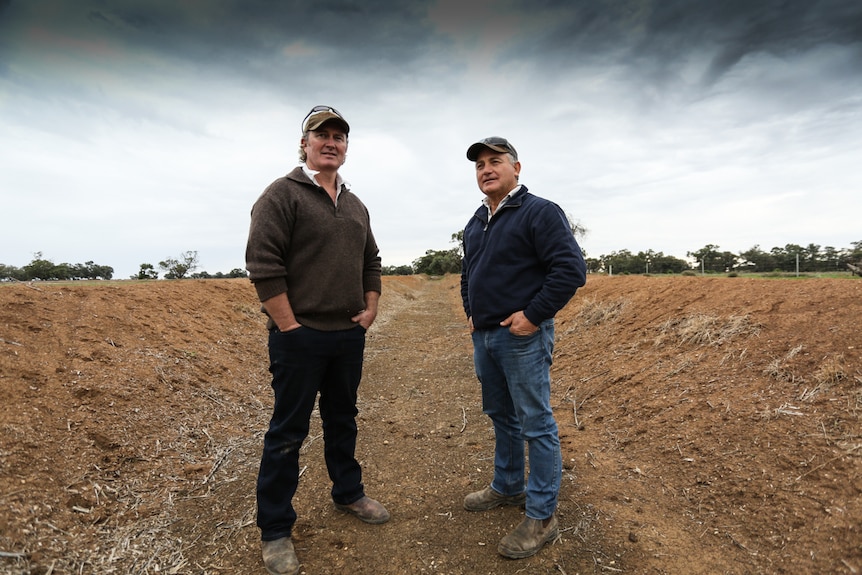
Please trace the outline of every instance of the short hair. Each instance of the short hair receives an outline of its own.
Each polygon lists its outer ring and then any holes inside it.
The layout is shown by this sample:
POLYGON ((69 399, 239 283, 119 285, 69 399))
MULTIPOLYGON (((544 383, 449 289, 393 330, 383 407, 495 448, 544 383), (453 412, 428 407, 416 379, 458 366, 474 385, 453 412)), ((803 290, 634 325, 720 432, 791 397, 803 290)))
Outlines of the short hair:
MULTIPOLYGON (((302 144, 302 140, 308 140, 308 136, 311 130, 307 130, 302 134, 302 138, 300 143, 298 153, 299 151, 299 158, 301 163, 306 163, 307 159, 307 154, 302 144)), ((345 133, 345 140, 347 141, 348 136, 345 133)))
POLYGON ((307 140, 308 138, 309 131, 305 131, 302 136, 299 147, 299 156, 300 162, 305 163, 307 160, 307 154, 304 148, 304 145, 302 144, 303 140, 307 140))

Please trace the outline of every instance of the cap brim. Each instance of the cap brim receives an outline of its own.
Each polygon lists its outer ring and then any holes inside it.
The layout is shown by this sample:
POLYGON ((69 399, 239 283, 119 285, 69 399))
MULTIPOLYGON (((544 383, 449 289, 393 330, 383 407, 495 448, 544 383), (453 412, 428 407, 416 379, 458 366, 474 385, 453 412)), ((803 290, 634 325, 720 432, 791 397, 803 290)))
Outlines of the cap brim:
POLYGON ((478 142, 469 147, 466 154, 468 160, 472 161, 476 161, 476 160, 483 149, 488 149, 498 153, 512 153, 512 151, 506 148, 478 142))
POLYGON ((305 124, 303 131, 316 130, 328 122, 336 123, 342 128, 345 133, 349 133, 349 125, 342 117, 334 113, 327 111, 322 111, 312 115, 305 124))

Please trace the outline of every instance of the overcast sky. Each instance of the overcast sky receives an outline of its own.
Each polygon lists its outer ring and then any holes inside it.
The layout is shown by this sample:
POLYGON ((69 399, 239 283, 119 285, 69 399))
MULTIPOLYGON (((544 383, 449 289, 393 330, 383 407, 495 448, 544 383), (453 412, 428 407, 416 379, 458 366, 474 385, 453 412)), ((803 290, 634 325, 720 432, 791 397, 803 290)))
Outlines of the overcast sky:
POLYGON ((682 258, 709 243, 736 254, 758 244, 764 251, 791 243, 848 248, 862 237, 862 8, 860 0, 523 0, 517 1, 265 0, 0 0, 0 263, 22 267, 38 252, 53 262, 110 264, 118 279, 127 278, 145 264, 197 250, 201 269, 213 273, 243 268, 250 207, 266 185, 296 166, 301 120, 314 104, 337 107, 351 125, 349 151, 342 173, 368 207, 385 266, 409 264, 430 249, 446 250, 482 199, 465 148, 486 135, 506 136, 520 152, 522 182, 534 193, 554 200, 589 232, 580 242, 590 258, 620 250, 661 252, 682 258))

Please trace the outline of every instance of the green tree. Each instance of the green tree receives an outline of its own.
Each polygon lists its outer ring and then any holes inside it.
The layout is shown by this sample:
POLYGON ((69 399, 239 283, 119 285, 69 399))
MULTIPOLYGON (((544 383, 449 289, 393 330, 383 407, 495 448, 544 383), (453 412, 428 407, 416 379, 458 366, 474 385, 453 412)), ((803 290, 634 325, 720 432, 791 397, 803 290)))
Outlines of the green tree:
POLYGON ((197 269, 198 261, 198 255, 197 251, 186 251, 180 255, 179 259, 169 258, 163 261, 159 262, 159 267, 165 272, 164 279, 182 279, 197 269))
POLYGON ((75 264, 72 268, 72 273, 75 279, 85 279, 94 280, 101 279, 108 280, 112 279, 114 271, 113 267, 98 265, 92 261, 88 261, 83 264, 75 264))
POLYGON ((114 271, 112 267, 99 265, 89 261, 84 264, 74 264, 64 263, 56 264, 52 261, 43 257, 42 252, 36 252, 32 261, 20 270, 15 269, 14 278, 23 281, 38 279, 47 281, 52 280, 60 280, 111 279, 114 271))
POLYGON ((624 249, 623 250, 615 251, 608 255, 599 256, 602 263, 602 268, 609 273, 619 275, 623 274, 644 273, 646 260, 638 258, 628 250, 624 249))
POLYGON ((753 272, 767 272, 776 269, 776 261, 773 254, 765 252, 760 249, 759 245, 755 245, 745 251, 740 253, 738 266, 753 272))
POLYGON ((653 274, 664 274, 681 273, 686 270, 690 269, 688 262, 679 258, 673 256, 665 255, 661 252, 652 252, 652 250, 648 250, 647 255, 649 266, 649 273, 653 274))
POLYGON ((795 271, 796 267, 796 259, 798 255, 801 263, 804 259, 805 250, 801 246, 794 244, 786 244, 783 248, 779 247, 772 248, 772 253, 775 257, 776 261, 776 269, 780 271, 789 272, 795 271))
POLYGON ((392 276, 399 275, 414 275, 414 268, 410 265, 401 265, 399 266, 383 266, 382 271, 382 275, 392 276))
POLYGON ((246 270, 241 268, 233 268, 230 272, 226 273, 218 271, 214 274, 204 271, 193 273, 188 277, 195 279, 221 279, 244 278, 248 277, 246 270))
POLYGON ((148 263, 142 263, 139 270, 137 274, 130 277, 130 279, 145 280, 153 280, 158 279, 158 272, 155 270, 153 265, 148 263))
POLYGON ((464 252, 464 229, 452 234, 450 239, 450 243, 456 243, 457 253, 459 257, 463 258, 464 252))
POLYGON ((842 252, 831 246, 826 246, 823 250, 823 254, 822 258, 823 262, 823 271, 837 271, 842 267, 841 260, 842 252))
POLYGON ((42 280, 47 280, 58 279, 55 274, 55 265, 52 261, 43 258, 42 252, 36 252, 32 261, 23 267, 24 279, 29 280, 37 279, 42 280))
POLYGON ((451 248, 453 249, 443 251, 427 250, 424 256, 419 258, 413 262, 412 266, 416 273, 432 275, 443 275, 449 273, 460 273, 462 258, 459 252, 459 248, 451 248))
POLYGON ((587 268, 588 273, 600 273, 606 271, 603 266, 603 261, 602 257, 604 257, 603 255, 598 258, 586 258, 585 256, 585 261, 587 268))
POLYGON ((0 264, 0 281, 5 281, 16 280, 20 281, 24 280, 24 274, 23 270, 14 266, 8 266, 4 264, 0 264))
POLYGON ((695 252, 687 252, 687 256, 696 259, 697 267, 709 272, 724 273, 732 270, 736 268, 737 255, 727 251, 720 252, 718 245, 708 244, 695 252))
POLYGON ((55 264, 51 273, 51 277, 44 279, 61 280, 68 280, 81 279, 75 275, 73 266, 67 263, 55 264))
POLYGON ((800 256, 800 271, 813 272, 823 271, 823 268, 821 258, 822 257, 821 246, 816 244, 811 243, 805 247, 803 252, 800 256))
POLYGON ((412 266, 413 273, 433 275, 443 275, 447 273, 460 273, 464 251, 464 229, 450 235, 450 243, 457 244, 449 250, 427 250, 424 256, 413 261, 412 266))

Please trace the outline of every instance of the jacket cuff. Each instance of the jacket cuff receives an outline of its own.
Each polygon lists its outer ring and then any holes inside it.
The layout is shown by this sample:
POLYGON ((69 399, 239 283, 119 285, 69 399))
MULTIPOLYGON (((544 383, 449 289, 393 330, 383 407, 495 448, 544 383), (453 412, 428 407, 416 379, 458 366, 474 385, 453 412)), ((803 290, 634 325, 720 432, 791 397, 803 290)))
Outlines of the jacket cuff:
POLYGON ((544 319, 534 316, 533 310, 528 308, 524 310, 524 316, 532 323, 538 327, 544 320, 544 319))
POLYGON ((374 291, 382 294, 382 280, 380 275, 367 275, 363 277, 363 292, 374 291))
POLYGON ((285 278, 281 277, 258 280, 253 282, 259 299, 262 302, 281 294, 287 292, 287 286, 285 278))

